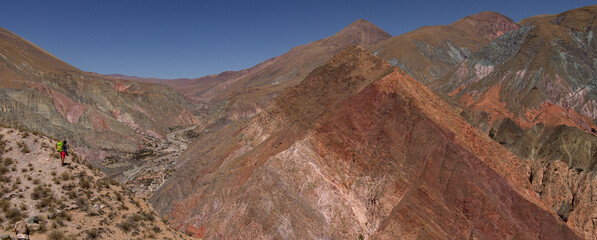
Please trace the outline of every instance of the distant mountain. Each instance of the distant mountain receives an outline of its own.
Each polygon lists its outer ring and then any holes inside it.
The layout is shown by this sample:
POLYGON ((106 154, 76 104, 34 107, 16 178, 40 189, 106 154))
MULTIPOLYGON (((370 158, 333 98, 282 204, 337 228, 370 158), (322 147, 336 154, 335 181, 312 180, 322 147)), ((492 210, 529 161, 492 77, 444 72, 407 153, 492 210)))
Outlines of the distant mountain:
POLYGON ((384 40, 368 48, 379 57, 384 59, 394 66, 399 66, 417 80, 425 84, 439 79, 455 65, 460 63, 477 51, 499 36, 507 32, 518 29, 518 25, 509 18, 494 12, 483 12, 474 15, 468 16, 449 25, 428 26, 384 40))
MULTIPOLYGON (((597 57, 596 44, 592 39, 597 13, 597 6, 590 6, 569 11, 556 15, 544 15, 523 20, 524 27, 502 36, 470 57, 437 82, 430 84, 434 88, 445 93, 463 104, 469 119, 488 133, 493 127, 502 123, 502 119, 510 119, 518 126, 525 129, 540 123, 548 127, 564 125, 580 128, 589 133, 597 133, 597 128, 594 122, 597 118, 597 82, 596 61, 597 57)), ((590 168, 589 161, 584 165, 571 165, 585 169, 590 168)))
POLYGON ((163 82, 189 98, 194 102, 207 106, 209 110, 208 114, 211 119, 219 119, 234 120, 243 119, 254 115, 266 108, 269 103, 280 91, 297 84, 311 71, 322 64, 342 49, 350 45, 368 46, 392 36, 366 20, 357 20, 339 32, 332 36, 304 45, 299 46, 282 55, 267 60, 251 68, 239 71, 227 72, 195 79, 181 79, 163 82))
POLYGON ((156 209, 170 218, 174 227, 205 239, 263 238, 298 239, 352 239, 356 238, 389 239, 401 238, 428 239, 580 239, 540 201, 529 182, 528 165, 483 133, 472 127, 449 105, 403 71, 390 65, 362 48, 351 46, 337 54, 324 65, 315 69, 300 83, 281 92, 268 107, 254 118, 229 124, 216 131, 203 134, 191 145, 178 162, 178 169, 150 200, 156 209))
POLYGON ((0 90, 1 108, 0 121, 4 124, 42 133, 54 137, 67 139, 90 157, 105 157, 108 151, 125 152, 134 152, 147 142, 165 138, 170 128, 195 124, 197 120, 190 111, 194 108, 184 97, 166 86, 155 84, 139 83, 131 81, 108 79, 92 73, 86 73, 66 63, 26 40, 5 29, 0 28, 0 90))

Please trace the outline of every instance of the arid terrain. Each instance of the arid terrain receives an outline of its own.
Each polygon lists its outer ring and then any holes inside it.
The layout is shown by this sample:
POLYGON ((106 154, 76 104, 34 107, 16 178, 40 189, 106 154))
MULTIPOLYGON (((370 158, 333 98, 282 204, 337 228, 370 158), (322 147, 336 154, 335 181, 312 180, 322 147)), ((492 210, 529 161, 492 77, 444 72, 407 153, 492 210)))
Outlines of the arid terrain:
POLYGON ((517 22, 497 12, 481 12, 444 25, 424 26, 394 37, 367 20, 359 19, 329 37, 298 46, 247 69, 194 78, 166 79, 133 77, 120 74, 101 74, 81 71, 6 29, 0 28, 0 100, 0 178, 0 233, 10 233, 14 222, 28 219, 34 239, 316 239, 597 239, 597 201, 592 196, 597 190, 597 47, 594 37, 597 25, 597 5, 574 9, 557 14, 532 16, 517 22), (66 166, 60 166, 55 143, 66 138, 72 148, 66 166))
POLYGON ((10 234, 14 237, 13 228, 14 223, 21 220, 28 221, 32 239, 189 239, 191 238, 169 228, 165 219, 161 218, 143 199, 135 196, 113 179, 108 177, 98 169, 93 167, 76 152, 72 150, 66 158, 67 166, 61 166, 60 158, 56 151, 56 141, 41 135, 9 128, 0 128, 0 149, 1 161, 0 170, 2 185, 0 192, 2 199, 0 203, 2 211, 0 215, 1 233, 10 234))

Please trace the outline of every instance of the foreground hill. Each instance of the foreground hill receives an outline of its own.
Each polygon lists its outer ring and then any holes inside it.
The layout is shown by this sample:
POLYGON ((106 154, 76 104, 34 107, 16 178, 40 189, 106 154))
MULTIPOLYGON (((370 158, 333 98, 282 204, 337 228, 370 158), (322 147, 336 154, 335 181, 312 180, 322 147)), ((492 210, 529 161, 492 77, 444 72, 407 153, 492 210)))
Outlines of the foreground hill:
POLYGON ((375 239, 413 238, 422 239, 580 239, 538 199, 529 182, 525 163, 481 132, 467 124, 451 107, 417 81, 361 48, 352 46, 346 49, 312 72, 299 84, 282 92, 267 109, 253 119, 228 125, 215 132, 205 134, 192 144, 179 161, 179 169, 150 200, 156 209, 170 218, 174 227, 207 239, 256 238, 325 238, 348 239, 365 237, 375 239))
POLYGON ((493 40, 507 32, 518 29, 518 25, 507 17, 495 12, 483 12, 461 19, 449 25, 426 26, 404 34, 390 38, 368 48, 379 57, 384 59, 394 66, 399 66, 418 81, 426 84, 440 78, 454 66, 460 63, 493 40))
POLYGON ((190 239, 190 237, 170 229, 147 203, 124 189, 115 181, 107 177, 97 169, 87 167, 77 153, 71 152, 67 159, 68 166, 61 166, 59 156, 55 153, 56 141, 42 136, 9 128, 0 128, 0 180, 3 184, 0 188, 0 235, 11 234, 14 238, 13 227, 15 222, 22 220, 29 220, 29 226, 32 231, 31 239, 190 239))
POLYGON ((597 46, 593 36, 597 25, 597 6, 588 6, 553 15, 544 15, 528 18, 519 23, 523 27, 500 37, 470 57, 439 80, 431 83, 431 87, 449 96, 463 105, 462 115, 472 124, 478 127, 521 158, 533 160, 531 179, 535 189, 549 206, 560 215, 561 219, 587 239, 596 239, 597 225, 593 223, 597 215, 597 202, 590 197, 597 183, 595 172, 597 168, 597 129, 595 122, 597 118, 597 94, 596 90, 597 68, 597 46))

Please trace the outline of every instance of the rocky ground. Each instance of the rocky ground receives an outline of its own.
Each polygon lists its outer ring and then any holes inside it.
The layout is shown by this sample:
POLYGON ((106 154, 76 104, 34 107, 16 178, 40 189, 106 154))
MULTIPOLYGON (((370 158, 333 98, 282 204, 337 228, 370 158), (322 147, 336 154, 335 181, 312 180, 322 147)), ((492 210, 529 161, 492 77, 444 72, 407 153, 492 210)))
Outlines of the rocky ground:
POLYGON ((142 199, 129 192, 116 181, 106 176, 98 169, 88 164, 74 151, 66 159, 67 166, 61 166, 59 156, 55 151, 56 141, 39 135, 9 128, 0 128, 0 206, 0 235, 9 234, 14 237, 13 228, 15 221, 28 220, 30 229, 34 230, 31 235, 31 239, 188 239, 191 238, 168 227, 165 219, 160 218, 150 206, 142 199))

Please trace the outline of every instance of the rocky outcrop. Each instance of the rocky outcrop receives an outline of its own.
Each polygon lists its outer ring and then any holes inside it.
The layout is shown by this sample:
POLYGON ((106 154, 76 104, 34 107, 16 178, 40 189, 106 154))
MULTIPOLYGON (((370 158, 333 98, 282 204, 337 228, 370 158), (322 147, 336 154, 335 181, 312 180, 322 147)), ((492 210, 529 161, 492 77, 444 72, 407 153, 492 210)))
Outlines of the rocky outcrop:
POLYGON ((179 161, 179 169, 150 200, 157 210, 170 217, 175 227, 203 238, 330 238, 345 239, 362 237, 376 239, 414 238, 429 239, 579 239, 538 197, 529 182, 525 164, 504 148, 465 122, 449 105, 401 70, 393 67, 359 47, 349 47, 312 72, 299 84, 282 92, 268 109, 252 119, 227 125, 215 132, 205 134, 192 144, 179 161))
POLYGON ((580 169, 569 168, 567 163, 558 160, 553 162, 535 162, 532 170, 531 181, 535 190, 539 193, 542 200, 550 207, 555 210, 561 219, 571 228, 575 230, 581 236, 585 239, 594 239, 597 234, 597 223, 595 222, 597 217, 597 203, 593 196, 596 190, 597 180, 595 173, 590 171, 584 171, 580 169))

